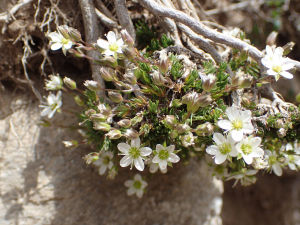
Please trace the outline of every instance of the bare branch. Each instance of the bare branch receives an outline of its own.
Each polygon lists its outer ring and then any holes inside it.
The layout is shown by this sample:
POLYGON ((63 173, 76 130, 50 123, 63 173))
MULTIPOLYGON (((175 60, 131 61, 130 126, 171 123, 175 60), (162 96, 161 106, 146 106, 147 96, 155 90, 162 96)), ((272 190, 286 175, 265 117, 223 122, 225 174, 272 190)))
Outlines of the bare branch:
POLYGON ((102 24, 109 28, 111 30, 118 28, 120 28, 120 27, 117 22, 112 20, 102 13, 96 8, 95 7, 95 11, 97 16, 102 24))

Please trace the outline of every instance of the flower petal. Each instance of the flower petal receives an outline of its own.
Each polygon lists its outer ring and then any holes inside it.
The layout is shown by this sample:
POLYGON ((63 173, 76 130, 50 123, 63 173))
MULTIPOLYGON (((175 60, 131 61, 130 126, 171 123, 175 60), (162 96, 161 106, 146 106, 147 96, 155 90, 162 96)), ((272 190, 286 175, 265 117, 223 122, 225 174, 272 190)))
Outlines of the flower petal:
POLYGON ((131 146, 134 147, 139 148, 140 146, 140 139, 138 136, 138 138, 131 140, 131 146))
POLYGON ((274 172, 277 176, 282 176, 282 169, 278 163, 274 165, 273 164, 272 168, 274 172))
POLYGON ((62 48, 63 45, 60 43, 53 43, 51 46, 51 50, 53 50, 54 51, 59 49, 62 48))
POLYGON ((167 165, 167 160, 161 160, 159 163, 160 170, 161 169, 163 170, 166 169, 167 165))
POLYGON ((99 169, 99 174, 102 175, 106 172, 107 166, 105 165, 101 165, 99 169))
POLYGON ((253 159, 253 158, 250 154, 248 155, 243 155, 243 158, 245 162, 249 165, 252 163, 253 159))
POLYGON ((126 155, 120 160, 120 166, 122 167, 126 167, 130 165, 131 164, 132 164, 133 159, 130 157, 132 156, 126 155))
POLYGON ((124 184, 126 187, 130 187, 133 186, 134 182, 133 180, 126 180, 124 184))
POLYGON ((232 128, 231 122, 228 120, 221 120, 219 121, 218 122, 218 126, 223 129, 227 130, 231 130, 232 128))
POLYGON ((177 163, 180 159, 179 156, 175 155, 177 154, 171 153, 168 158, 167 161, 169 161, 173 163, 177 163))
POLYGON ((97 45, 101 48, 104 49, 108 49, 109 45, 109 42, 106 41, 102 39, 98 39, 97 41, 97 45))
POLYGON ((220 153, 219 147, 215 145, 213 145, 209 146, 207 149, 206 147, 206 152, 211 155, 216 155, 220 153))
POLYGON ((52 108, 50 106, 46 106, 45 109, 42 110, 41 115, 41 116, 45 116, 50 114, 52 112, 52 108))
POLYGON ((64 44, 64 46, 66 49, 70 49, 71 48, 73 44, 72 41, 70 41, 66 44, 64 44))
POLYGON ((281 71, 283 72, 280 72, 280 75, 288 79, 292 79, 293 78, 293 74, 290 73, 285 71, 281 71))
POLYGON ((127 190, 127 195, 130 196, 136 193, 137 190, 132 186, 127 190))
POLYGON ((169 153, 170 155, 175 149, 175 145, 171 145, 169 146, 166 148, 165 148, 169 153))
POLYGON ((133 178, 135 182, 136 181, 142 181, 142 178, 140 174, 135 174, 133 178))
POLYGON ((273 70, 274 69, 269 69, 268 71, 267 69, 267 74, 270 75, 274 76, 278 74, 278 73, 273 70))
POLYGON ((55 32, 52 32, 47 36, 50 37, 52 42, 61 42, 61 41, 63 38, 64 37, 60 34, 55 32))
POLYGON ((221 164, 226 160, 227 156, 228 155, 219 154, 217 156, 216 154, 215 160, 214 160, 216 164, 221 164))
POLYGON ((273 56, 273 52, 272 48, 268 45, 266 47, 266 52, 268 56, 273 56))
POLYGON ((157 163, 153 163, 151 164, 149 169, 151 173, 153 173, 157 172, 157 171, 159 167, 157 163))
POLYGON ((254 128, 251 122, 249 123, 244 123, 243 125, 243 129, 242 127, 241 131, 246 134, 250 134, 250 133, 254 132, 254 128))
POLYGON ((218 145, 221 145, 224 141, 225 143, 225 138, 222 134, 218 133, 214 133, 213 138, 214 142, 218 145))
POLYGON ((143 147, 141 148, 140 149, 140 155, 143 156, 147 156, 151 154, 152 153, 152 149, 149 147, 143 147))
POLYGON ((160 144, 157 144, 156 147, 156 152, 158 153, 165 148, 160 144))
POLYGON ((255 137, 251 139, 251 145, 254 147, 258 147, 261 143, 261 138, 259 137, 255 137))
POLYGON ((134 164, 137 170, 142 171, 144 170, 144 163, 141 157, 136 158, 138 159, 134 159, 134 164))
POLYGON ((152 160, 152 163, 159 163, 160 161, 158 154, 157 156, 156 154, 152 160))
POLYGON ((238 152, 235 146, 232 146, 232 149, 230 153, 229 151, 229 155, 233 157, 236 157, 238 154, 238 152))
POLYGON ((241 114, 241 120, 246 123, 252 122, 251 121, 251 111, 249 110, 244 110, 246 111, 242 111, 241 114))
POLYGON ((264 66, 268 68, 272 68, 273 64, 271 60, 270 62, 270 60, 266 58, 262 58, 261 61, 264 66))
POLYGON ((109 31, 106 36, 107 39, 109 43, 115 43, 116 41, 116 36, 114 32, 113 31, 109 31))
POLYGON ((136 194, 138 198, 142 198, 143 194, 143 189, 138 189, 140 190, 136 190, 136 194))
POLYGON ((285 70, 289 70, 293 68, 294 67, 294 63, 286 63, 282 65, 282 69, 285 70))
POLYGON ((118 149, 123 153, 128 153, 130 148, 132 147, 130 146, 126 143, 119 143, 117 146, 118 149))
POLYGON ((243 132, 242 131, 232 130, 232 134, 231 134, 234 141, 238 142, 242 140, 243 136, 243 132))
POLYGON ((236 120, 236 119, 240 117, 240 111, 235 107, 229 107, 228 109, 227 107, 226 113, 230 121, 236 120))

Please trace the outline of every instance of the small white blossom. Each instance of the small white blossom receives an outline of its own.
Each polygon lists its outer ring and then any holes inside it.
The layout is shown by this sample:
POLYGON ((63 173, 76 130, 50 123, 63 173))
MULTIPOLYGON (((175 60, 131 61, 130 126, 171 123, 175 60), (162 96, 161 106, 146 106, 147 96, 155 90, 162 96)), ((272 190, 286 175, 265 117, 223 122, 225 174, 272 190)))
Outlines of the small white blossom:
POLYGON ((156 153, 157 153, 154 157, 152 161, 154 163, 158 163, 161 170, 165 170, 167 167, 167 163, 169 162, 173 163, 177 163, 180 159, 177 155, 173 153, 175 149, 175 145, 171 145, 165 148, 161 144, 157 144, 156 147, 156 153))
POLYGON ((101 152, 100 156, 99 154, 99 159, 93 163, 95 166, 99 167, 99 174, 102 175, 106 172, 107 168, 108 169, 110 170, 113 166, 113 162, 112 161, 113 157, 113 153, 110 151, 106 151, 108 152, 101 152))
POLYGON ((231 107, 227 108, 226 113, 228 117, 229 120, 222 120, 218 121, 218 126, 223 129, 227 131, 231 131, 233 140, 237 141, 237 142, 241 140, 243 138, 243 134, 251 134, 254 130, 253 126, 251 122, 251 111, 249 110, 241 111, 237 109, 239 108, 232 106, 234 107, 231 107))
POLYGON ((194 137, 192 133, 193 132, 187 132, 187 134, 183 135, 181 135, 180 140, 181 138, 181 142, 184 147, 188 147, 193 145, 194 143, 194 137))
POLYGON ((268 162, 270 171, 271 172, 273 171, 277 176, 281 176, 283 171, 282 170, 280 162, 278 162, 277 158, 278 156, 276 152, 276 151, 271 152, 270 150, 265 150, 265 157, 268 162))
POLYGON ((227 30, 223 30, 222 33, 228 36, 231 36, 237 38, 238 36, 241 32, 241 30, 237 27, 233 28, 231 28, 227 30))
POLYGON ((242 156, 244 160, 247 164, 251 164, 253 160, 253 158, 260 157, 261 157, 265 154, 264 153, 263 149, 259 147, 261 143, 261 139, 260 137, 256 137, 248 136, 250 137, 243 136, 242 140, 240 142, 236 144, 236 148, 237 150, 242 156))
POLYGON ((44 108, 41 113, 41 116, 46 116, 47 114, 49 119, 52 118, 55 112, 60 110, 60 108, 62 105, 61 95, 61 91, 58 91, 56 97, 54 94, 50 93, 47 98, 47 105, 41 105, 38 107, 44 108))
POLYGON ((243 186, 247 186, 255 183, 257 179, 254 175, 259 171, 257 170, 244 170, 244 171, 232 173, 231 176, 230 174, 226 180, 227 181, 233 179, 235 179, 236 180, 233 186, 234 188, 240 179, 241 182, 242 187, 243 186))
POLYGON ((120 164, 122 167, 126 167, 130 165, 132 170, 133 165, 140 171, 144 171, 144 164, 143 160, 147 159, 146 158, 145 156, 147 156, 151 154, 152 153, 152 149, 148 147, 144 147, 140 148, 140 138, 136 138, 136 139, 131 140, 131 146, 126 143, 119 143, 117 147, 123 153, 119 154, 125 156, 121 159, 120 164))
POLYGON ((218 133, 214 133, 213 138, 214 141, 216 145, 212 145, 207 148, 206 151, 209 154, 214 156, 214 160, 216 164, 222 164, 225 160, 231 156, 231 157, 235 157, 239 154, 238 153, 235 146, 234 146, 236 142, 232 139, 231 134, 227 135, 227 140, 222 134, 218 133))
POLYGON ((160 168, 158 163, 151 163, 150 166, 149 171, 152 173, 156 173, 159 168, 161 172, 162 173, 167 173, 167 167, 164 169, 162 169, 160 168))
POLYGON ((266 53, 265 57, 261 59, 262 64, 266 67, 268 68, 267 73, 268 75, 275 76, 276 81, 282 76, 288 79, 292 79, 293 75, 287 71, 293 68, 295 64, 291 63, 286 63, 287 59, 282 57, 283 51, 282 47, 278 47, 273 51, 270 46, 266 46, 266 53))
MULTIPOLYGON (((298 170, 298 168, 300 165, 300 157, 299 155, 287 154, 282 154, 285 156, 286 160, 286 162, 291 170, 298 170)), ((289 142, 286 146, 286 151, 292 150, 293 151, 297 154, 299 154, 297 147, 297 143, 296 141, 293 149, 293 147, 289 142)))
POLYGON ((104 54, 107 56, 114 56, 115 59, 117 59, 117 53, 122 53, 122 49, 121 47, 124 43, 122 39, 116 40, 116 36, 114 32, 110 31, 109 31, 106 36, 108 41, 102 40, 104 39, 98 39, 97 44, 100 48, 104 49, 104 54))
POLYGON ((144 188, 148 185, 146 181, 142 180, 142 178, 140 174, 136 174, 133 179, 134 180, 128 180, 124 182, 125 186, 129 188, 127 191, 127 195, 130 196, 134 194, 136 194, 137 197, 141 198, 143 196, 144 188))
POLYGON ((51 32, 48 36, 51 40, 50 42, 51 46, 51 50, 53 50, 54 51, 59 49, 62 48, 63 54, 66 55, 67 50, 71 48, 73 44, 73 42, 69 39, 64 38, 60 33, 55 32, 51 32))
POLYGON ((50 79, 51 80, 46 80, 46 82, 45 86, 46 90, 60 90, 63 86, 63 82, 59 75, 55 76, 56 75, 49 75, 50 79))

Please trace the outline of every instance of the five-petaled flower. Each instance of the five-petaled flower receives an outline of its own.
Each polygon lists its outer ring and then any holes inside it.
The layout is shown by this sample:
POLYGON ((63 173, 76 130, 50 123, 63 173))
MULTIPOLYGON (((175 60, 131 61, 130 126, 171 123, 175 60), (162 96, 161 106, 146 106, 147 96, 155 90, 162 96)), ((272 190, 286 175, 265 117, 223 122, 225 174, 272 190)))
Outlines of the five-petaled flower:
POLYGON ((61 91, 58 91, 56 96, 52 93, 49 94, 47 98, 47 105, 41 105, 38 107, 44 108, 41 113, 41 116, 46 116, 47 114, 49 119, 52 118, 55 112, 60 110, 60 108, 62 105, 61 95, 61 91))
POLYGON ((243 138, 243 134, 251 134, 254 130, 253 126, 251 122, 251 112, 250 110, 242 111, 238 110, 237 107, 232 106, 234 107, 231 107, 227 108, 226 113, 228 117, 229 120, 222 120, 218 121, 218 126, 223 129, 227 131, 231 131, 231 133, 233 140, 238 142, 239 141, 243 138))
POLYGON ((229 157, 235 157, 239 154, 238 153, 235 146, 234 146, 236 142, 232 139, 231 134, 228 135, 226 139, 222 134, 218 133, 216 133, 213 135, 213 139, 216 145, 212 145, 207 148, 206 151, 208 154, 213 155, 214 155, 214 160, 216 164, 221 164, 229 157))
POLYGON ((230 174, 227 178, 226 181, 233 179, 235 179, 235 181, 233 185, 233 187, 237 184, 239 180, 241 181, 241 185, 243 186, 247 186, 255 183, 257 179, 254 175, 259 171, 257 170, 248 170, 244 169, 244 170, 230 174))
POLYGON ((125 156, 121 159, 120 164, 122 167, 126 167, 130 165, 132 170, 133 165, 140 171, 144 171, 144 164, 143 160, 145 160, 147 155, 148 156, 152 153, 152 149, 148 147, 144 147, 140 148, 140 138, 136 138, 136 139, 131 140, 131 146, 126 143, 119 143, 117 147, 123 153, 119 154, 125 156))
POLYGON ((166 169, 167 167, 168 162, 175 163, 177 163, 180 159, 177 155, 173 153, 175 149, 175 148, 174 144, 167 147, 162 146, 164 145, 158 144, 156 146, 156 153, 157 153, 152 160, 152 163, 158 163, 159 166, 162 171, 166 169))
POLYGON ((140 174, 136 174, 133 178, 133 180, 128 180, 124 182, 125 186, 129 188, 127 191, 127 195, 130 196, 136 193, 137 197, 141 198, 143 194, 144 190, 144 188, 148 185, 146 181, 142 180, 142 178, 140 174))
POLYGON ((55 32, 51 32, 48 36, 51 40, 50 42, 51 46, 51 50, 55 50, 54 51, 59 49, 62 48, 63 54, 66 55, 67 50, 71 48, 73 44, 73 42, 69 39, 64 38, 60 33, 55 32))
POLYGON ((260 137, 256 137, 248 136, 250 137, 243 136, 242 140, 238 143, 236 144, 236 148, 239 153, 240 153, 244 160, 247 164, 251 164, 253 160, 253 158, 260 157, 261 157, 264 155, 264 151, 263 149, 259 147, 261 143, 261 139, 260 137))
POLYGON ((110 170, 113 166, 113 162, 112 161, 113 157, 113 153, 110 151, 106 151, 108 152, 101 152, 97 161, 93 162, 94 165, 98 167, 99 167, 99 174, 102 175, 106 172, 107 168, 108 169, 110 170))
POLYGON ((117 54, 120 53, 121 55, 122 51, 122 48, 121 48, 124 43, 122 39, 117 40, 116 37, 115 33, 111 31, 109 31, 106 36, 108 41, 102 40, 104 39, 98 39, 97 44, 101 49, 104 49, 103 53, 107 56, 113 56, 116 60, 117 58, 117 54))
POLYGON ((56 75, 49 75, 50 79, 51 80, 46 80, 45 89, 48 90, 60 90, 63 86, 63 82, 59 75, 55 76, 56 75))
POLYGON ((265 57, 261 59, 262 64, 266 67, 268 68, 267 73, 268 75, 275 76, 276 81, 282 76, 288 79, 292 79, 294 75, 288 72, 287 71, 293 68, 295 64, 291 63, 288 63, 286 58, 283 58, 283 49, 280 47, 278 47, 273 51, 271 47, 267 45, 266 48, 266 53, 265 57))
POLYGON ((277 155, 276 151, 265 150, 265 157, 267 161, 269 166, 268 169, 271 173, 273 171, 277 176, 281 176, 283 172, 281 167, 281 163, 277 160, 278 155, 277 155))

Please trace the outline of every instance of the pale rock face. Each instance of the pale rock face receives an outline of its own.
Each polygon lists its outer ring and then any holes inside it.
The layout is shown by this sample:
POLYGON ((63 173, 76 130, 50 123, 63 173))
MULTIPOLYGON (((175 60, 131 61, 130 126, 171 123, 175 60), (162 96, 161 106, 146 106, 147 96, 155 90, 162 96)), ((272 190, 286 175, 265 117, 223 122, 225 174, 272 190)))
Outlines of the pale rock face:
MULTIPOLYGON (((222 202, 223 183, 212 178, 207 165, 201 162, 191 161, 189 165, 185 166, 180 163, 174 164, 174 168, 169 168, 167 174, 158 173, 148 182, 147 191, 140 200, 135 196, 127 196, 124 182, 131 179, 138 171, 134 168, 131 172, 128 168, 120 168, 119 173, 114 180, 106 179, 106 176, 99 176, 97 168, 90 165, 86 165, 82 157, 89 151, 88 146, 80 146, 75 149, 64 148, 63 140, 80 139, 80 135, 75 132, 71 132, 60 129, 39 127, 36 125, 39 118, 38 102, 30 104, 26 96, 19 96, 19 101, 16 96, 13 102, 15 111, 12 115, 0 120, 0 140, 1 158, 0 189, 1 193, 0 210, 0 224, 44 225, 48 224, 63 225, 70 224, 75 225, 122 224, 126 225, 137 224, 165 224, 192 225, 196 224, 215 225, 223 224, 220 217, 222 202)), ((54 123, 62 123, 66 125, 77 122, 75 118, 70 118, 62 113, 52 119, 54 123)), ((148 166, 141 176, 150 174, 148 166)), ((3 107, 1 115, 8 112, 7 108, 3 107)), ((7 95, 4 99, 8 100, 11 96, 7 95)), ((65 102, 71 102, 67 98, 65 102)))

